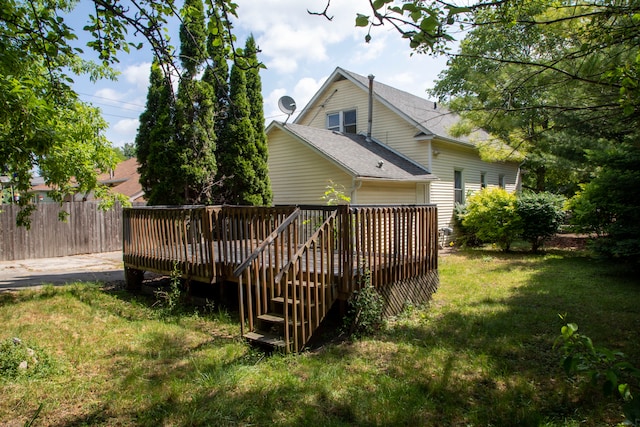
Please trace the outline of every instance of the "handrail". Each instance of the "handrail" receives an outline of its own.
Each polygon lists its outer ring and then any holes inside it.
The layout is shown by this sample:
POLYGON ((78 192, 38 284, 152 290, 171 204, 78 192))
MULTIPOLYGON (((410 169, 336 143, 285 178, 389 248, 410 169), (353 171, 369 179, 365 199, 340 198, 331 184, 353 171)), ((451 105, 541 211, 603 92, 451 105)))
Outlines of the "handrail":
POLYGON ((304 251, 310 247, 311 242, 316 241, 323 230, 324 226, 337 216, 337 210, 333 211, 321 225, 317 227, 317 229, 314 233, 296 252, 291 258, 282 268, 275 277, 274 281, 279 282, 284 274, 304 253, 304 251))
POLYGON ((239 277, 261 253, 265 251, 270 244, 294 221, 300 216, 300 209, 296 208, 293 213, 288 216, 272 233, 259 244, 249 257, 238 266, 233 272, 234 277, 239 277))

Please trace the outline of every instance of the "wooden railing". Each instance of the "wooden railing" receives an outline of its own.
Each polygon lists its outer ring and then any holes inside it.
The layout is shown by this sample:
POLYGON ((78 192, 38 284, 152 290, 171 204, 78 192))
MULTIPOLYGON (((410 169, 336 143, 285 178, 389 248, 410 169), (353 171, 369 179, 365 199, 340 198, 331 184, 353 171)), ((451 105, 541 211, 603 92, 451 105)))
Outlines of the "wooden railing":
POLYGON ((299 249, 290 260, 287 266, 276 277, 277 283, 284 282, 284 302, 291 302, 290 309, 284 309, 284 325, 296 325, 296 327, 285 329, 285 342, 293 344, 293 351, 300 351, 309 340, 327 314, 337 297, 335 289, 336 275, 337 221, 338 210, 334 210, 299 249))
POLYGON ((295 208, 288 207, 200 206, 155 206, 147 207, 126 208, 123 212, 123 257, 126 267, 162 273, 172 272, 176 267, 183 277, 209 283, 223 276, 231 277, 233 266, 242 263, 255 249, 295 208))
POLYGON ((438 235, 436 206, 423 206, 255 207, 221 206, 207 207, 150 207, 125 209, 123 244, 125 267, 168 274, 176 265, 184 277, 205 282, 238 280, 242 336, 257 340, 254 334, 258 327, 271 322, 282 327, 282 338, 267 343, 278 346, 286 346, 287 351, 299 351, 308 341, 336 299, 346 300, 353 292, 364 285, 362 279, 366 270, 373 286, 396 299, 395 308, 401 308, 406 296, 412 297, 412 290, 418 290, 427 300, 437 286, 437 265, 438 235), (400 285, 400 291, 388 290, 400 285))
POLYGON ((300 215, 300 210, 296 209, 293 213, 286 218, 267 238, 263 240, 249 256, 234 270, 233 275, 238 278, 239 288, 239 305, 242 336, 247 329, 244 322, 248 322, 248 330, 252 332, 255 328, 255 321, 257 317, 268 312, 272 306, 271 300, 280 294, 280 284, 275 278, 288 262, 295 252, 298 245, 298 225, 297 221, 300 215))
POLYGON ((387 284, 401 281, 437 269, 437 211, 433 204, 423 206, 379 206, 350 206, 347 215, 341 222, 341 243, 345 250, 341 262, 343 279, 339 290, 342 295, 346 297, 362 286, 361 279, 364 269, 369 270, 372 285, 377 289, 387 284))
POLYGON ((220 207, 201 207, 185 206, 175 207, 158 206, 123 209, 123 256, 125 264, 133 268, 164 273, 178 269, 182 275, 198 280, 208 281, 217 275, 217 266, 214 256, 214 239, 206 237, 215 235, 215 226, 220 211, 220 207))

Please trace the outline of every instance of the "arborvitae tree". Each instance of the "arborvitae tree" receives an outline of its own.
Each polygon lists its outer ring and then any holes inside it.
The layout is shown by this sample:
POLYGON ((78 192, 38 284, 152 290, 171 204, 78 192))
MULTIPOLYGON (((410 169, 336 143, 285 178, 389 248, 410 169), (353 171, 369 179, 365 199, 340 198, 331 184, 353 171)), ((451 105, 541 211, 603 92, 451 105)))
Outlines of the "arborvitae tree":
POLYGON ((150 84, 147 96, 146 108, 140 117, 140 123, 135 142, 137 159, 139 163, 140 181, 145 192, 147 200, 150 205, 160 205, 181 203, 183 195, 182 175, 177 167, 179 163, 179 152, 173 139, 172 122, 172 113, 173 107, 170 82, 156 60, 151 66, 150 79, 150 84))
POLYGON ((205 69, 203 80, 210 84, 213 88, 214 92, 216 109, 216 133, 220 134, 224 126, 224 122, 228 114, 229 98, 229 69, 227 61, 227 57, 229 46, 224 39, 224 31, 223 24, 217 10, 214 10, 209 23, 209 28, 216 28, 217 30, 209 33, 207 40, 207 52, 210 58, 205 69))
POLYGON ((265 122, 264 115, 261 78, 259 74, 260 68, 260 64, 257 58, 258 49, 255 42, 253 35, 246 40, 245 53, 249 67, 246 72, 246 82, 247 94, 250 111, 250 117, 254 130, 255 139, 254 142, 256 148, 257 154, 252 160, 257 180, 257 190, 262 196, 261 205, 270 205, 272 201, 272 194, 268 172, 268 152, 267 139, 264 124, 265 122))
POLYGON ((250 117, 250 109, 247 94, 245 72, 235 64, 231 67, 230 82, 230 101, 229 112, 224 130, 221 138, 223 142, 218 152, 218 157, 220 166, 219 173, 226 178, 222 184, 222 196, 225 203, 247 205, 259 205, 263 204, 263 199, 253 162, 253 160, 258 154, 255 144, 255 133, 250 117))
POLYGON ((186 180, 183 189, 183 202, 189 204, 209 203, 212 198, 212 191, 217 169, 215 154, 216 135, 214 128, 215 114, 212 89, 208 83, 195 79, 206 58, 206 32, 202 0, 187 0, 182 10, 183 20, 180 29, 181 50, 180 57, 184 71, 179 84, 175 120, 175 139, 181 150, 181 158, 178 167, 186 180))

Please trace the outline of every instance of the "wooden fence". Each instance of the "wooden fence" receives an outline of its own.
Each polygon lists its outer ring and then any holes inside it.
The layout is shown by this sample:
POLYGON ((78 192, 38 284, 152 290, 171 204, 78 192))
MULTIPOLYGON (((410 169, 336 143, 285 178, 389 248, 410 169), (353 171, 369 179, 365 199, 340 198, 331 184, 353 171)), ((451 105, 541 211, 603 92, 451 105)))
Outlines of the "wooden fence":
POLYGON ((19 207, 11 204, 0 205, 0 260, 4 261, 40 258, 115 251, 122 250, 122 208, 119 204, 107 211, 98 208, 98 202, 89 201, 85 202, 68 202, 61 205, 54 203, 39 203, 37 210, 31 215, 31 226, 29 230, 16 226, 16 217, 19 207), (62 209, 69 214, 66 222, 60 221, 58 215, 62 209))

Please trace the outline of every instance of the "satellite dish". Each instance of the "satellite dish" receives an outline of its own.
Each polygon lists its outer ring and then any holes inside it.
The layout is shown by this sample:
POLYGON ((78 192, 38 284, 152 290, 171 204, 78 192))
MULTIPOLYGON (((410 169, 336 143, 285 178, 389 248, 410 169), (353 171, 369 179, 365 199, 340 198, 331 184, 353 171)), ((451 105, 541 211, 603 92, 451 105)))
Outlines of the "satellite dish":
MULTIPOLYGON (((288 96, 282 96, 278 101, 278 106, 280 110, 284 113, 288 115, 287 120, 296 109, 296 104, 294 99, 288 96)), ((285 122, 286 124, 286 119, 285 122)))

